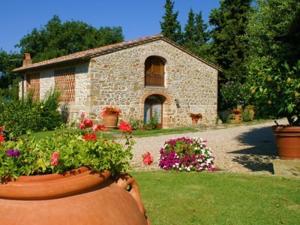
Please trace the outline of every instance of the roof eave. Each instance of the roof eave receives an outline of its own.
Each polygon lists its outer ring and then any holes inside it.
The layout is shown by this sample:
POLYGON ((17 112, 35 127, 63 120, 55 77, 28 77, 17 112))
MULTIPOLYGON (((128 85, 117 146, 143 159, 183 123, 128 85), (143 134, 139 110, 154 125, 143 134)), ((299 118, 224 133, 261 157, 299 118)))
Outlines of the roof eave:
POLYGON ((32 66, 20 67, 13 70, 11 71, 19 73, 22 72, 37 70, 50 68, 54 66, 62 66, 67 65, 71 63, 84 63, 89 61, 91 57, 89 56, 84 57, 78 58, 66 60, 64 61, 58 62, 42 65, 36 65, 32 64, 32 66))

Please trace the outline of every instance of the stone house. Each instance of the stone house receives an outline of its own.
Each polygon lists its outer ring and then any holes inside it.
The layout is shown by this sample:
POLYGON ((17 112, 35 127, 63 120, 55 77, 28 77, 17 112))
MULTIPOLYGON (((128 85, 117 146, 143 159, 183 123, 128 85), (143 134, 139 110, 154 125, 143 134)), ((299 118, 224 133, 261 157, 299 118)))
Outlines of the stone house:
POLYGON ((56 87, 61 93, 60 100, 63 104, 67 104, 72 118, 82 110, 97 115, 104 106, 112 105, 119 107, 122 111, 121 118, 128 121, 130 119, 141 120, 147 123, 151 118, 156 117, 163 128, 169 127, 188 126, 192 124, 190 113, 201 113, 203 117, 200 123, 211 125, 215 123, 217 118, 218 86, 218 67, 198 57, 161 35, 148 37, 87 50, 56 58, 36 63, 31 62, 30 54, 25 54, 22 67, 13 70, 23 75, 20 84, 20 96, 24 96, 30 89, 36 99, 43 99, 48 91, 56 87))

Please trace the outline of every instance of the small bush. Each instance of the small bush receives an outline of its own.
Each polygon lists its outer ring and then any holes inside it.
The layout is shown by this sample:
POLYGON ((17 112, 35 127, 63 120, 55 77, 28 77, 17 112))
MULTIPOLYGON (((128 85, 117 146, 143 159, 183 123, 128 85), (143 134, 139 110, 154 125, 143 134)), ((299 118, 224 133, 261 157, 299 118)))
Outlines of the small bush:
POLYGON ((42 101, 34 101, 31 95, 27 96, 25 99, 19 100, 6 100, 2 99, 0 106, 0 125, 5 126, 5 130, 9 133, 10 137, 17 137, 24 134, 29 131, 33 131, 52 130, 62 124, 62 118, 59 112, 57 111, 58 107, 58 100, 59 94, 56 92, 52 92, 42 101))
POLYGON ((142 120, 138 120, 134 119, 131 118, 129 121, 129 122, 131 125, 133 130, 143 129, 144 123, 142 120))
POLYGON ((254 113, 255 115, 254 107, 252 106, 246 106, 242 114, 242 117, 243 121, 247 122, 255 120, 254 119, 254 113))

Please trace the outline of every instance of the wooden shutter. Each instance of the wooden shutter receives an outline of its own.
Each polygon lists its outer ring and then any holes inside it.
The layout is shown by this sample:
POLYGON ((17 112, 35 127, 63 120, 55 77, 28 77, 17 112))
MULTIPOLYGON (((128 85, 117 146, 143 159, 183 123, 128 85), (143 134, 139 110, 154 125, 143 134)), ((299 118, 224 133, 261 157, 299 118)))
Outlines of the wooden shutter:
POLYGON ((55 87, 60 93, 60 101, 65 102, 74 102, 75 100, 75 69, 73 68, 68 68, 66 69, 56 70, 55 73, 55 87))
POLYGON ((153 56, 148 58, 145 63, 145 86, 164 86, 164 62, 162 58, 156 57, 153 56))

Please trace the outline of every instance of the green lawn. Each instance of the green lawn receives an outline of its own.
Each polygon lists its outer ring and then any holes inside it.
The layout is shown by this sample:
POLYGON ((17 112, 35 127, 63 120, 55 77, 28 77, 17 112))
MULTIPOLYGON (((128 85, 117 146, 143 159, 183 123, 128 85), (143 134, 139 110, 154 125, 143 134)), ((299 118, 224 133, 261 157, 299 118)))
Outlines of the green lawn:
POLYGON ((300 224, 300 180, 275 177, 230 174, 222 173, 188 173, 166 172, 134 172, 133 175, 137 180, 140 186, 142 197, 150 219, 153 225, 224 225, 278 225, 284 224, 295 225, 300 224))
MULTIPOLYGON (((186 127, 188 128, 179 128, 165 129, 145 130, 137 130, 133 131, 133 136, 136 137, 143 137, 154 136, 170 134, 177 134, 191 132, 195 132, 199 131, 198 129, 190 127, 186 127)), ((111 130, 103 132, 99 132, 99 136, 100 134, 103 135, 105 137, 110 138, 114 136, 118 136, 122 133, 119 130, 115 129, 116 130, 111 130)), ((43 132, 38 132, 32 133, 33 136, 37 138, 43 138, 47 136, 51 135, 55 132, 53 131, 41 131, 43 132)))

